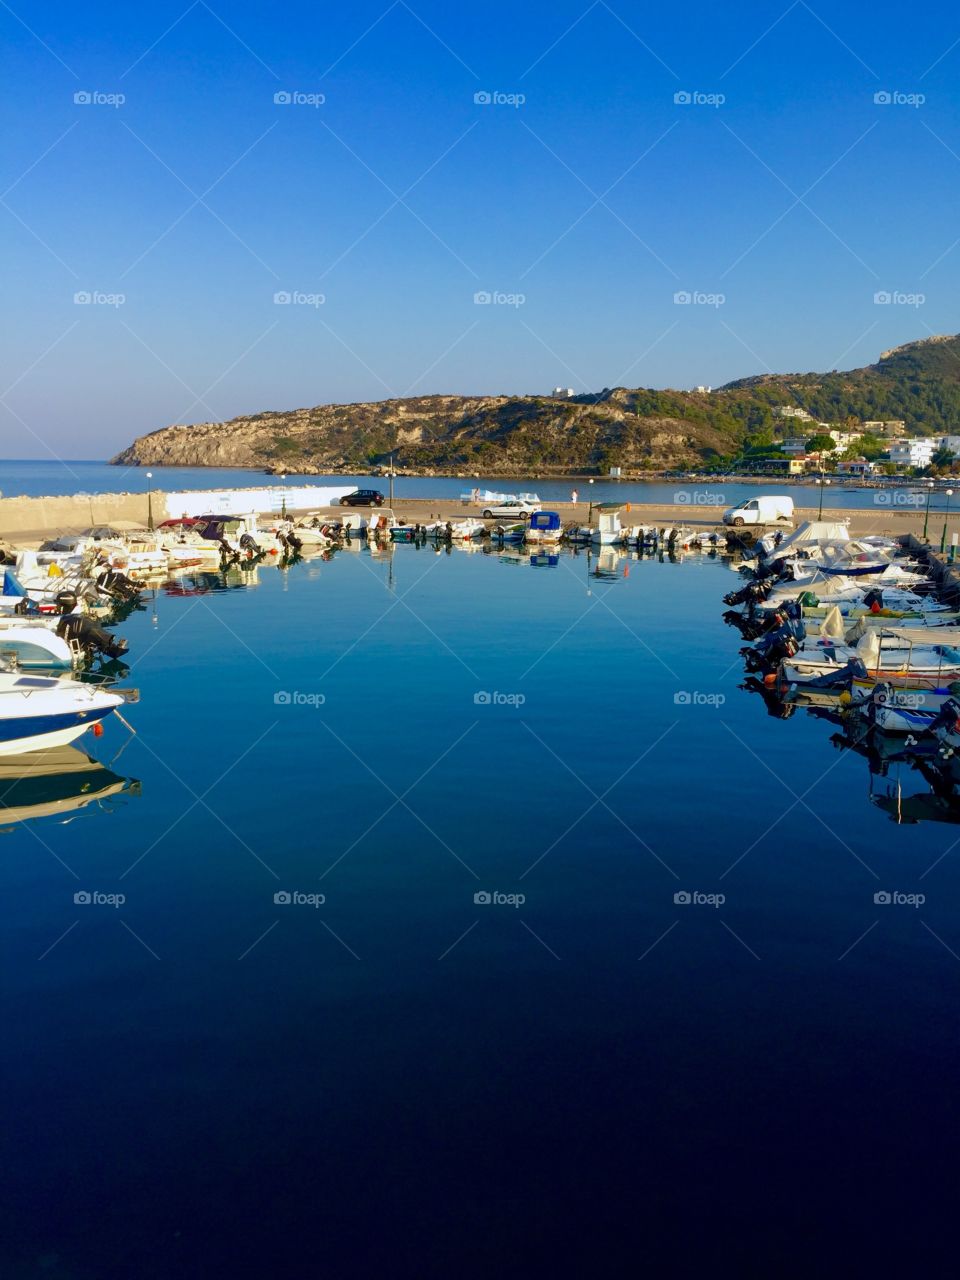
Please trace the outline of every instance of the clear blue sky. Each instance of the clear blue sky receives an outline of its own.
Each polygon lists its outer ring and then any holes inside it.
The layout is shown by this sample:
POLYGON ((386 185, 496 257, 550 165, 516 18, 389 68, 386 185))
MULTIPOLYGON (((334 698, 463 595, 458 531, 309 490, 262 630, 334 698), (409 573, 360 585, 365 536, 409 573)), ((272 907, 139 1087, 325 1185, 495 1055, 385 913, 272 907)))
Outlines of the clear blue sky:
POLYGON ((102 457, 160 425, 321 403, 420 393, 525 393, 571 387, 712 385, 753 372, 849 367, 873 361, 881 349, 934 332, 955 332, 960 265, 956 211, 960 182, 960 14, 954 6, 760 4, 510 3, 237 3, 69 4, 20 0, 0 6, 3 49, 0 259, 5 292, 0 360, 0 456, 102 457), (926 297, 922 305, 874 303, 879 291, 926 297), (674 303, 678 291, 725 297, 722 305, 674 303), (325 296, 322 305, 274 303, 277 292, 325 296), (274 103, 275 94, 324 95, 324 104, 274 103), (524 297, 522 304, 473 302, 479 291, 524 297), (74 101, 75 94, 124 95, 124 103, 74 101), (675 94, 723 95, 726 101, 675 102, 675 94), (525 96, 525 101, 474 102, 481 93, 525 96), (927 100, 874 102, 883 92, 927 100))

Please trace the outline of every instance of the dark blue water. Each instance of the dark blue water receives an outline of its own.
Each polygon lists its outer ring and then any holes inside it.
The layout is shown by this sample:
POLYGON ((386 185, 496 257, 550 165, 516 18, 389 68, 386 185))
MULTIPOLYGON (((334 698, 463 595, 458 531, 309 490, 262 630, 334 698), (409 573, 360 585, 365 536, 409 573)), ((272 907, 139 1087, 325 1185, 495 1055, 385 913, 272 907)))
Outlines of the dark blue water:
MULTIPOLYGON (((942 1215, 952 1186, 960 879, 951 825, 896 825, 868 796, 877 786, 862 755, 830 745, 835 726, 801 713, 783 723, 740 688, 739 637, 721 623, 721 597, 736 581, 723 561, 620 561, 615 579, 597 579, 585 554, 539 569, 491 555, 401 548, 375 558, 365 550, 253 575, 248 587, 160 597, 124 625, 141 702, 126 711, 137 732, 112 768, 143 783, 141 793, 74 817, 18 823, 1 835, 4 1195, 0 1204, 0 1274, 89 1277, 605 1274, 650 1265, 656 1273, 809 1274, 830 1248, 828 1273, 860 1274, 874 1252, 928 1264, 943 1243, 942 1215), (925 893, 923 907, 876 906, 877 890, 925 893), (122 906, 74 903, 80 891, 126 895, 122 906), (725 896, 721 905, 674 900, 682 893, 725 896), (325 895, 321 906, 275 894, 325 895)), ((116 723, 92 749, 106 762, 127 739, 116 723)))
MULTIPOLYGON (((756 483, 733 483, 722 480, 644 482, 548 480, 526 477, 504 478, 396 477, 394 489, 395 498, 454 498, 477 487, 498 492, 535 491, 545 501, 569 501, 575 487, 582 501, 620 501, 638 504, 678 503, 689 506, 693 519, 700 507, 733 505, 762 491, 790 493, 799 507, 818 506, 820 491, 810 484, 796 485, 777 479, 756 483)), ((145 468, 111 466, 98 461, 0 461, 0 496, 41 496, 115 492, 145 492, 149 484, 162 491, 235 487, 259 487, 268 482, 260 470, 244 469, 151 467, 152 481, 147 481, 145 468)), ((879 516, 926 508, 926 492, 900 487, 885 491, 857 489, 837 481, 823 490, 823 509, 855 508, 876 511, 879 516)), ((337 476, 324 477, 289 476, 285 485, 289 493, 299 485, 352 484, 388 491, 389 481, 381 476, 337 476)), ((945 510, 949 500, 939 490, 930 496, 930 511, 945 510)))

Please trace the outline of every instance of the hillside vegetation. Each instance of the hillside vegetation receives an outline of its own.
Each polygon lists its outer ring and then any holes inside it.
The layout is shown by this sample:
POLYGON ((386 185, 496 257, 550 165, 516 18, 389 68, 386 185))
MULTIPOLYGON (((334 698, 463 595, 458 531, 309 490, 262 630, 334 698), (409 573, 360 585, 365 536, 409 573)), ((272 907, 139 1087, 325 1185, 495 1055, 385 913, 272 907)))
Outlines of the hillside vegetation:
POLYGON ((432 396, 261 413, 224 422, 166 427, 141 437, 111 461, 118 464, 267 468, 292 473, 365 471, 394 461, 399 468, 423 472, 500 474, 604 471, 616 465, 629 472, 712 464, 794 430, 773 413, 774 407, 792 403, 824 421, 903 419, 912 434, 960 433, 960 336, 930 338, 883 353, 876 364, 846 372, 764 375, 745 378, 710 392, 615 388, 566 400, 532 396, 432 396))

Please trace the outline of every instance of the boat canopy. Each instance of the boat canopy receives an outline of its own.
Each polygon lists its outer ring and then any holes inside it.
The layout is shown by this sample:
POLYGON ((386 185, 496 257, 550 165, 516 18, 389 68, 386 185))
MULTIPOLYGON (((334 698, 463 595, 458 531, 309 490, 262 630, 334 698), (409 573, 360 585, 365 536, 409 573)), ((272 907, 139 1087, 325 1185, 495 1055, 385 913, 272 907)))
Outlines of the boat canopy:
POLYGON ((849 533, 846 525, 838 522, 810 521, 802 523, 794 533, 782 539, 772 554, 778 559, 808 550, 810 544, 831 544, 849 541, 849 533))
POLYGON ((559 513, 555 511, 543 510, 533 513, 530 517, 529 529, 534 530, 557 530, 561 528, 561 521, 559 513))

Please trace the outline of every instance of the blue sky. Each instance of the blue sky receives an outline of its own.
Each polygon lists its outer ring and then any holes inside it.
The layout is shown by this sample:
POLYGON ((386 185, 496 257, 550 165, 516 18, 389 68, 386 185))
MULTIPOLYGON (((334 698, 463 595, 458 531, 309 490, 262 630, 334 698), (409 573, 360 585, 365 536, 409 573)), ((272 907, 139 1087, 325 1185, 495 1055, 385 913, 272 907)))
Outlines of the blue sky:
POLYGON ((956 211, 960 182, 960 12, 942 5, 909 12, 894 4, 642 6, 634 3, 446 4, 156 3, 146 7, 19 2, 0 6, 3 49, 0 255, 5 291, 0 362, 0 456, 102 457, 157 426, 307 405, 418 393, 536 393, 563 383, 585 391, 618 384, 689 387, 758 372, 852 367, 905 340, 960 329, 954 315, 960 272, 956 211))

